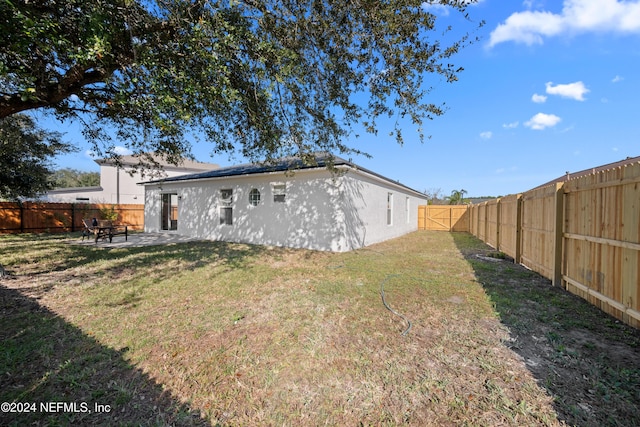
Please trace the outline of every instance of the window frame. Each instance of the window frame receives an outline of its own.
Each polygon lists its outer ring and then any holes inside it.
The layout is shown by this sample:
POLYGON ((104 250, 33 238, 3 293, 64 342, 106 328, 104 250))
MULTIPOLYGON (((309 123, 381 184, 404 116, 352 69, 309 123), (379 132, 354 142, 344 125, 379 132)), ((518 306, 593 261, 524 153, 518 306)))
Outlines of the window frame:
POLYGON ((275 203, 285 203, 286 201, 286 183, 278 182, 276 183, 271 183, 272 187, 273 201, 275 203))
POLYGON ((407 224, 410 224, 410 197, 406 196, 405 201, 406 220, 407 224))
POLYGON ((252 206, 257 206, 260 204, 261 200, 261 195, 260 190, 256 188, 252 188, 249 193, 249 204, 252 206))
POLYGON ((225 188, 220 189, 219 198, 220 196, 219 217, 219 221, 220 225, 233 225, 233 189, 225 188))
POLYGON ((230 206, 219 206, 220 225, 233 225, 233 208, 230 206))
POLYGON ((224 188, 219 190, 220 201, 221 205, 226 206, 231 206, 233 202, 233 189, 228 188, 224 188), (225 193, 227 193, 229 197, 225 197, 225 193))

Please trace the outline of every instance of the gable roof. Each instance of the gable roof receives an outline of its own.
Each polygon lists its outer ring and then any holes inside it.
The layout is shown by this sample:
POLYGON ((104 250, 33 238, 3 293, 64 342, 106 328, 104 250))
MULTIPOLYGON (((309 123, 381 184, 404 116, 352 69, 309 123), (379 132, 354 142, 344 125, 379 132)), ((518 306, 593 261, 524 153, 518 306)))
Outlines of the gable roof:
POLYGON ((306 163, 299 157, 285 157, 274 161, 274 162, 262 164, 258 163, 249 163, 233 166, 219 168, 209 171, 155 180, 139 183, 145 185, 150 184, 198 180, 227 177, 244 176, 277 172, 318 169, 325 168, 329 166, 344 166, 377 177, 377 178, 403 188, 422 197, 426 197, 424 194, 403 184, 398 181, 394 181, 384 176, 362 167, 340 157, 327 154, 317 154, 315 157, 315 163, 306 163))

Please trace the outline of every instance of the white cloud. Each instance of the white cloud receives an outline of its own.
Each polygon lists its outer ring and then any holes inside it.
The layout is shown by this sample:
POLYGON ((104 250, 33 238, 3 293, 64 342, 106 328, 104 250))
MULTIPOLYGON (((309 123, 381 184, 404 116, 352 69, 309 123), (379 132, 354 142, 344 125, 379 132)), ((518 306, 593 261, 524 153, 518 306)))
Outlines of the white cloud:
POLYGON ((612 79, 612 83, 616 83, 620 82, 624 80, 624 78, 618 75, 617 75, 612 79))
MULTIPOLYGON (((546 11, 533 11, 529 10, 514 13, 492 31, 490 35, 489 48, 503 42, 512 41, 530 45, 543 43, 544 37, 550 37, 565 34, 571 34, 589 32, 640 33, 640 1, 608 0, 564 0, 561 14, 556 14, 546 11)), ((525 7, 532 7, 533 3, 525 2, 525 7)))
MULTIPOLYGON (((440 4, 438 0, 427 0, 422 2, 421 7, 425 10, 434 14, 442 16, 448 16, 452 7, 447 5, 440 4)), ((463 0, 462 2, 464 6, 474 6, 480 4, 485 0, 478 0, 473 3, 469 3, 473 0, 463 0)))
POLYGON ((561 120, 561 118, 553 114, 538 113, 532 117, 529 121, 525 122, 524 125, 534 130, 543 130, 548 127, 552 127, 558 124, 561 120))
POLYGON ((532 9, 534 8, 536 3, 535 2, 534 0, 524 0, 523 2, 523 6, 527 9, 532 9))
POLYGON ((480 135, 481 138, 487 140, 492 138, 493 134, 491 131, 484 131, 486 132, 481 132, 480 135))
POLYGON ((495 172, 497 174, 501 174, 507 172, 514 172, 518 170, 519 169, 515 166, 512 166, 508 168, 503 167, 496 169, 495 172))
POLYGON ((112 150, 115 154, 123 156, 127 155, 131 155, 133 152, 127 148, 122 146, 115 146, 112 150))
POLYGON ((548 94, 561 96, 562 97, 574 99, 580 101, 585 101, 584 94, 589 93, 589 89, 587 89, 582 81, 572 83, 568 84, 559 84, 554 87, 552 82, 546 83, 546 93, 548 94))
POLYGON ((423 2, 421 6, 423 9, 433 14, 443 16, 448 16, 450 12, 449 9, 451 9, 447 6, 439 4, 434 4, 427 2, 423 2))
POLYGON ((533 94, 531 100, 535 103, 542 103, 546 102, 547 98, 548 97, 544 95, 540 95, 536 93, 537 94, 533 94))
POLYGON ((508 129, 513 129, 518 127, 519 126, 519 122, 517 120, 516 122, 508 123, 502 125, 503 128, 508 129))
POLYGON ((520 42, 528 45, 539 44, 543 43, 542 35, 548 36, 555 35, 561 32, 563 24, 561 18, 549 12, 526 11, 513 14, 503 24, 499 24, 490 34, 489 48, 500 43, 510 41, 520 42))

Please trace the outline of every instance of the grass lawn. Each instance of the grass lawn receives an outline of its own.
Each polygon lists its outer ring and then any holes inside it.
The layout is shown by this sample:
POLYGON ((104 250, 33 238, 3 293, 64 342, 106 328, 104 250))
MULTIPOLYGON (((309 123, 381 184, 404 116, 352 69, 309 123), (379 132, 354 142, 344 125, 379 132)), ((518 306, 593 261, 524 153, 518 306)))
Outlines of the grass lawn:
POLYGON ((640 334, 558 289, 554 289, 537 275, 506 261, 489 262, 473 255, 490 253, 490 249, 468 234, 418 232, 364 249, 340 254, 215 242, 201 242, 137 248, 108 249, 68 244, 69 236, 0 236, 0 262, 13 276, 0 281, 0 402, 11 402, 15 412, 0 412, 0 425, 421 425, 558 425, 563 423, 624 425, 637 418, 640 401, 640 334), (608 408, 589 401, 571 402, 571 385, 554 387, 560 381, 541 367, 564 366, 561 375, 584 375, 582 363, 570 364, 588 350, 603 352, 600 341, 585 339, 584 346, 576 347, 562 334, 566 328, 587 328, 600 318, 606 335, 636 360, 636 365, 607 364, 603 359, 587 368, 594 381, 592 399, 608 399, 608 408), (545 306, 574 307, 589 315, 586 327, 573 317, 551 316, 545 306), (41 408, 46 402, 64 402, 66 406, 41 408), (403 318, 386 308, 380 295, 383 287, 386 303, 403 318), (529 293, 505 292, 507 286, 525 290, 529 293))

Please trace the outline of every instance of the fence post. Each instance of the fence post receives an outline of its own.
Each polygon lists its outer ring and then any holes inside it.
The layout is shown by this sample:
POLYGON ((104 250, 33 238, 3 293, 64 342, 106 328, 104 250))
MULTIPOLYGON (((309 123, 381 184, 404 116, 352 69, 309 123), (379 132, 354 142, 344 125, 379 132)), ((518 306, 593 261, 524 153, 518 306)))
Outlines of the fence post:
POLYGON ((483 234, 484 236, 484 240, 486 243, 489 239, 489 231, 488 210, 489 212, 488 206, 488 202, 485 202, 484 217, 484 230, 483 234))
POLYGON ((500 251, 501 249, 500 233, 501 223, 501 208, 502 204, 501 202, 501 198, 498 198, 496 202, 496 250, 500 251))
POLYGON ((18 203, 20 210, 20 232, 21 234, 24 233, 24 207, 23 202, 18 202, 18 203))
POLYGON ((516 231, 515 254, 514 263, 519 264, 521 263, 522 231, 522 204, 523 206, 522 194, 518 194, 516 201, 516 231))
POLYGON ((552 282, 553 286, 562 286, 562 270, 563 248, 564 215, 564 183, 556 183, 555 208, 554 247, 553 281, 552 282))

